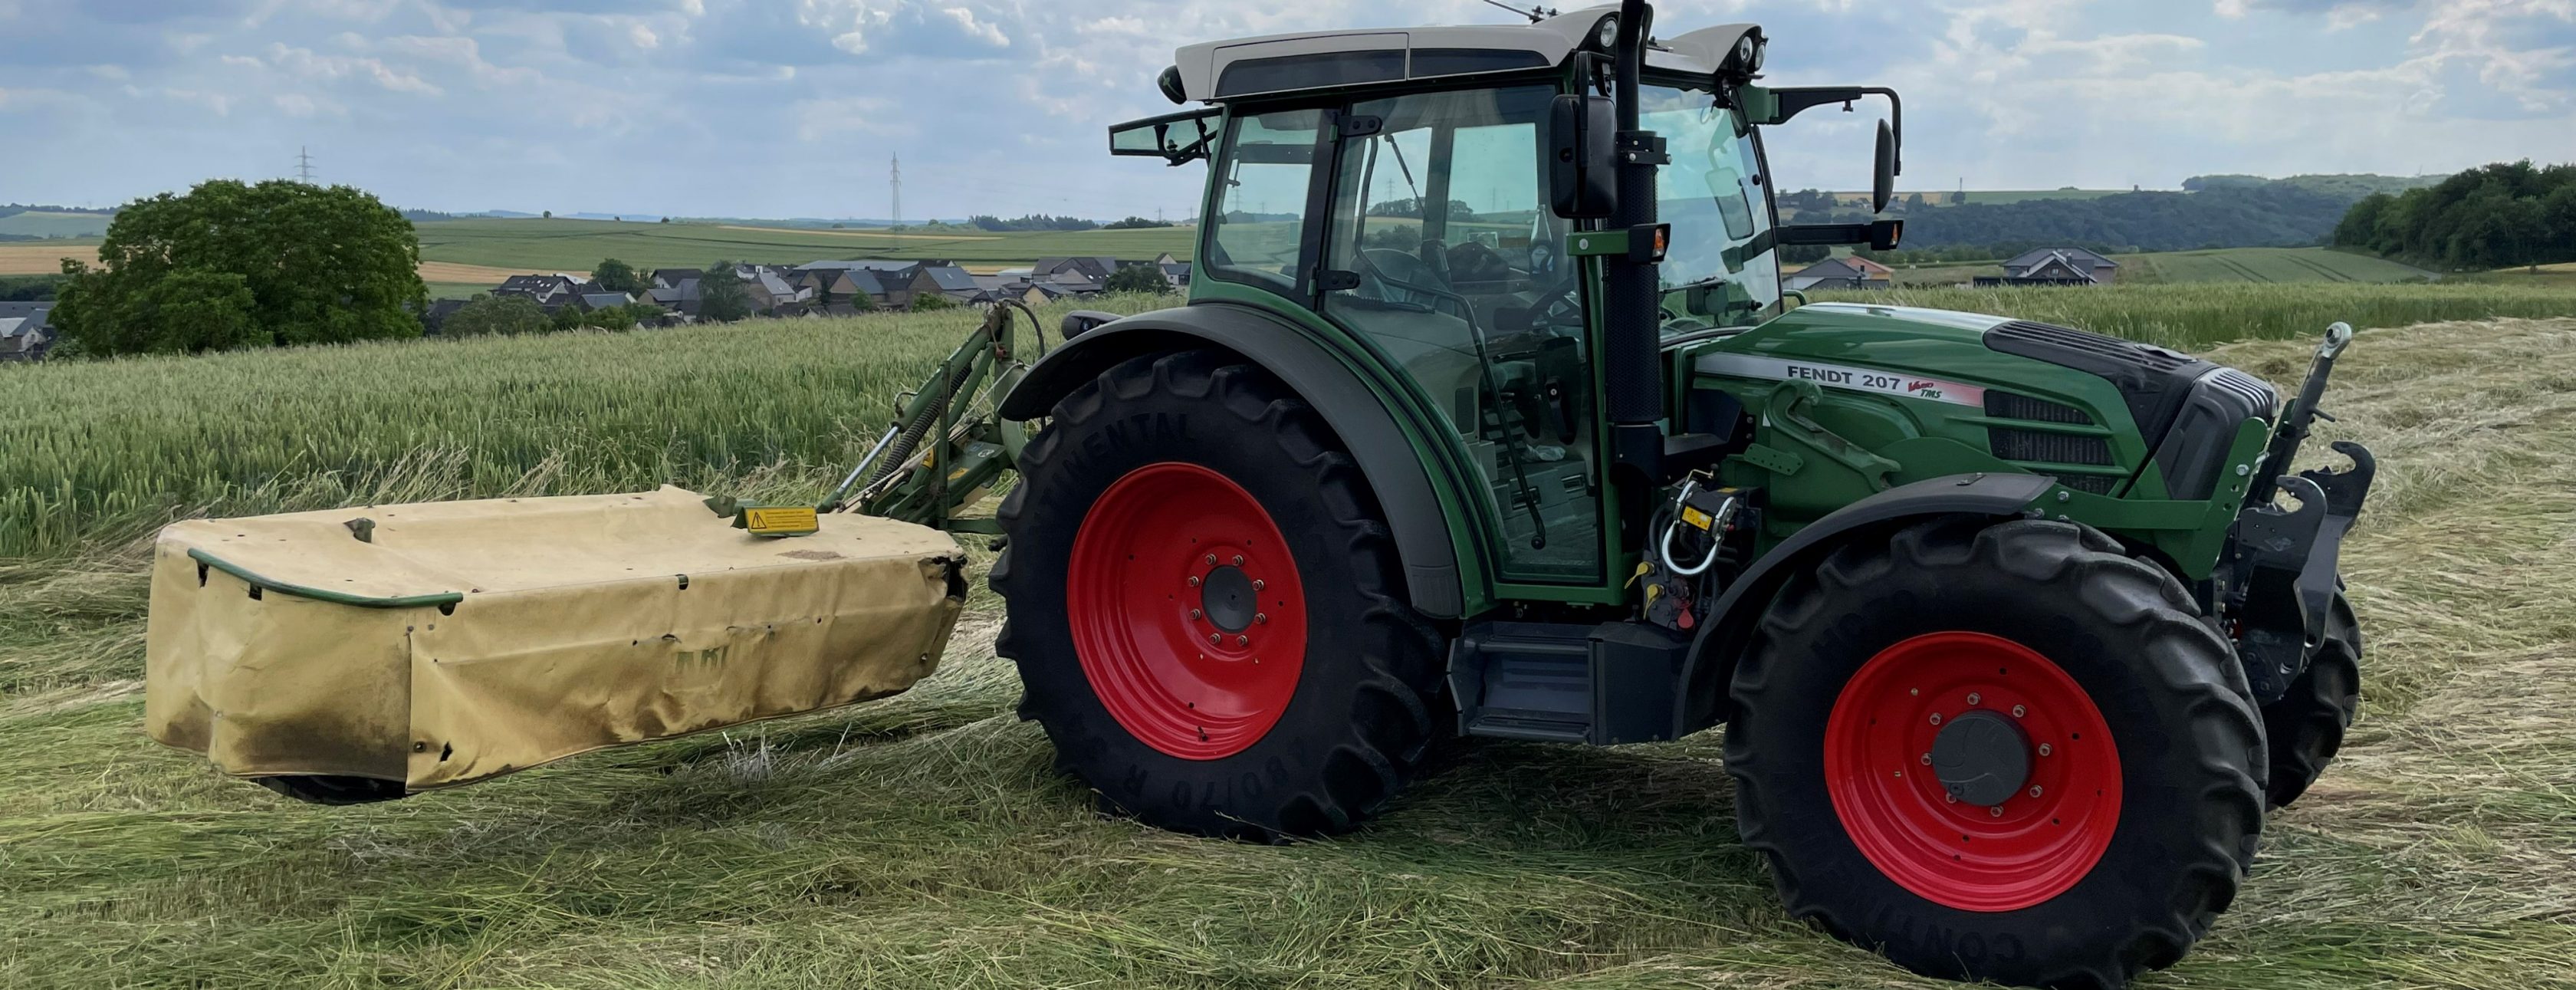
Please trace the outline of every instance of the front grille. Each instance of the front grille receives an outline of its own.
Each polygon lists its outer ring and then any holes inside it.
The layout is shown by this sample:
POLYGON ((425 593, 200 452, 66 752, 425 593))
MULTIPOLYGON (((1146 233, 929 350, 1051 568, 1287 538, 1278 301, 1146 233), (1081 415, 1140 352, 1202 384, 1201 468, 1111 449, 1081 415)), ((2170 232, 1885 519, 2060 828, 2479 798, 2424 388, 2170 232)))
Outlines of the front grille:
POLYGON ((2125 479, 2110 476, 2088 475, 2072 475, 2070 476, 2052 476, 2060 484, 2068 488, 2093 494, 2110 495, 2125 479))
POLYGON ((1997 418, 2079 425, 2090 425, 2094 422, 2086 412, 2075 407, 2060 403, 1989 388, 1985 395, 1985 410, 1988 416, 1997 418))
POLYGON ((1998 458, 2010 461, 2109 466, 2115 463, 2109 443, 2104 437, 2078 436, 2004 428, 1989 428, 1990 451, 1998 458))

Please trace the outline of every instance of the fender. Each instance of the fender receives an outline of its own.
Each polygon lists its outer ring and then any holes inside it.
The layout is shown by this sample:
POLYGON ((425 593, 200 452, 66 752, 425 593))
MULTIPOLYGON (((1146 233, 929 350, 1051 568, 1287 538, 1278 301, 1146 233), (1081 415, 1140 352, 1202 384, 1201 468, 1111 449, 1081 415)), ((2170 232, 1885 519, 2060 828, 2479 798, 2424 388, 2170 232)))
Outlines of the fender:
POLYGON ((1721 596, 1693 642, 1680 680, 1683 689, 1676 699, 1676 737, 1710 727, 1722 719, 1726 692, 1738 658, 1775 595, 1793 577, 1810 569, 1846 537, 1872 530, 1887 532, 1890 523, 1931 516, 1964 514, 2003 517, 2019 515, 2056 484, 2045 475, 2017 474, 1963 474, 1923 480, 1886 490, 1838 509, 1797 532, 1748 568, 1721 596))
POLYGON ((1404 437, 1395 417, 1356 374, 1301 328, 1256 308, 1219 303, 1204 303, 1128 316, 1084 332, 1040 359, 999 404, 1000 417, 1010 421, 1044 417, 1060 399, 1116 364, 1141 355, 1214 347, 1229 351, 1271 372, 1315 409, 1346 445, 1385 511, 1414 608, 1435 619, 1462 618, 1464 594, 1456 549, 1427 467, 1404 437))

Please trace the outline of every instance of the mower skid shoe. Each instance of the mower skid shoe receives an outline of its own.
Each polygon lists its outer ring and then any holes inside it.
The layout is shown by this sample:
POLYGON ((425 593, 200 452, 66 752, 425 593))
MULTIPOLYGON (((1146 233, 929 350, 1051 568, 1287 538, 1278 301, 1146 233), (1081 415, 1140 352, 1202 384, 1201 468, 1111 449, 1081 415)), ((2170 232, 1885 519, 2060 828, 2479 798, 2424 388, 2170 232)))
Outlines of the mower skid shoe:
POLYGON ((2278 485, 2300 503, 2296 510, 2250 505, 2239 518, 2238 542, 2250 571, 2239 652, 2257 701, 2267 704, 2282 697, 2305 669, 2313 644, 2320 642, 2338 590, 2339 544, 2354 524, 2375 475, 2375 458, 2359 443, 2338 440, 2331 448, 2352 460, 2353 467, 2341 471, 2314 469, 2281 481, 2278 485))

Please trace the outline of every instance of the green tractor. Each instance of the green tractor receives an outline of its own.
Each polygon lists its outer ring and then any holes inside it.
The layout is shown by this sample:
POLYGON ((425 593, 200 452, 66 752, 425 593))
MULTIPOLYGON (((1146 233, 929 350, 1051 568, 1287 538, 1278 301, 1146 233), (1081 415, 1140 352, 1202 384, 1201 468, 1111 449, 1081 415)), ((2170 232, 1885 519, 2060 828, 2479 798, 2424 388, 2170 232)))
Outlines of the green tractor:
POLYGON ((1113 128, 1111 152, 1208 166, 1188 305, 1124 318, 1080 313, 999 406, 1003 421, 1046 421, 1014 458, 1022 479, 998 511, 1007 546, 990 578, 1009 606, 999 647, 1025 680, 1023 707, 1104 806, 1168 829, 1257 840, 1336 833, 1367 821, 1412 783, 1434 743, 1456 736, 1606 745, 1675 739, 1723 724, 1741 836, 1765 855, 1789 912, 1928 975, 2056 986, 2113 986, 2184 955, 2245 878, 2267 811, 2296 799, 2334 753, 2358 701, 2359 634, 2334 564, 2373 475, 2368 452, 2340 442, 2349 470, 2287 473, 2349 328, 2334 327, 2293 402, 2249 375, 2169 351, 2067 328, 1966 313, 1805 301, 1781 286, 1779 256, 1790 245, 1897 244, 1899 223, 1782 226, 1762 134, 1808 109, 1884 97, 1896 125, 1879 124, 1874 198, 1883 211, 1900 168, 1902 104, 1885 88, 1763 86, 1764 33, 1740 23, 1655 38, 1647 4, 1634 0, 1528 24, 1297 34, 1187 46, 1159 84, 1184 111, 1113 128))

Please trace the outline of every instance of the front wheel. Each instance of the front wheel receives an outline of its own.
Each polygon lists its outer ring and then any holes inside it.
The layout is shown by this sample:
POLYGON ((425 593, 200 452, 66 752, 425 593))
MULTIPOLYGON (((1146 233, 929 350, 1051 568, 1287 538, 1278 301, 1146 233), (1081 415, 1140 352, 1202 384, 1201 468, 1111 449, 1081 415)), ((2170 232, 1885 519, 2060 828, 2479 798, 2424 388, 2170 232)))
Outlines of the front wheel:
POLYGON ((2176 962, 2229 903, 2252 858, 2263 819, 2262 729, 2228 644, 2198 619, 2182 586, 2097 532, 2065 522, 1943 518, 1842 547, 1780 593, 1734 676, 1725 757, 1738 786, 1738 822, 1746 844, 1766 854, 1787 910, 1925 975, 2058 987, 2118 987, 2139 971, 2176 962))
POLYGON ((2336 756, 2360 705, 2362 640, 2357 619, 2342 590, 2336 592, 2320 641, 2310 654, 2307 668, 2290 686, 2285 695, 2262 709, 2269 746, 2269 807, 2287 806, 2307 791, 2336 756))
POLYGON ((1201 351, 1120 363, 1066 397, 1018 464, 1023 478, 998 512, 1009 542, 990 579, 1009 607, 997 651, 1015 661, 1025 689, 1021 715, 1041 723, 1057 750, 1059 766, 1094 788, 1106 807, 1173 830, 1260 840, 1337 832, 1361 823, 1406 786, 1439 724, 1432 707, 1445 652, 1438 635, 1404 600, 1400 566, 1374 495, 1322 418, 1262 370, 1201 351))

